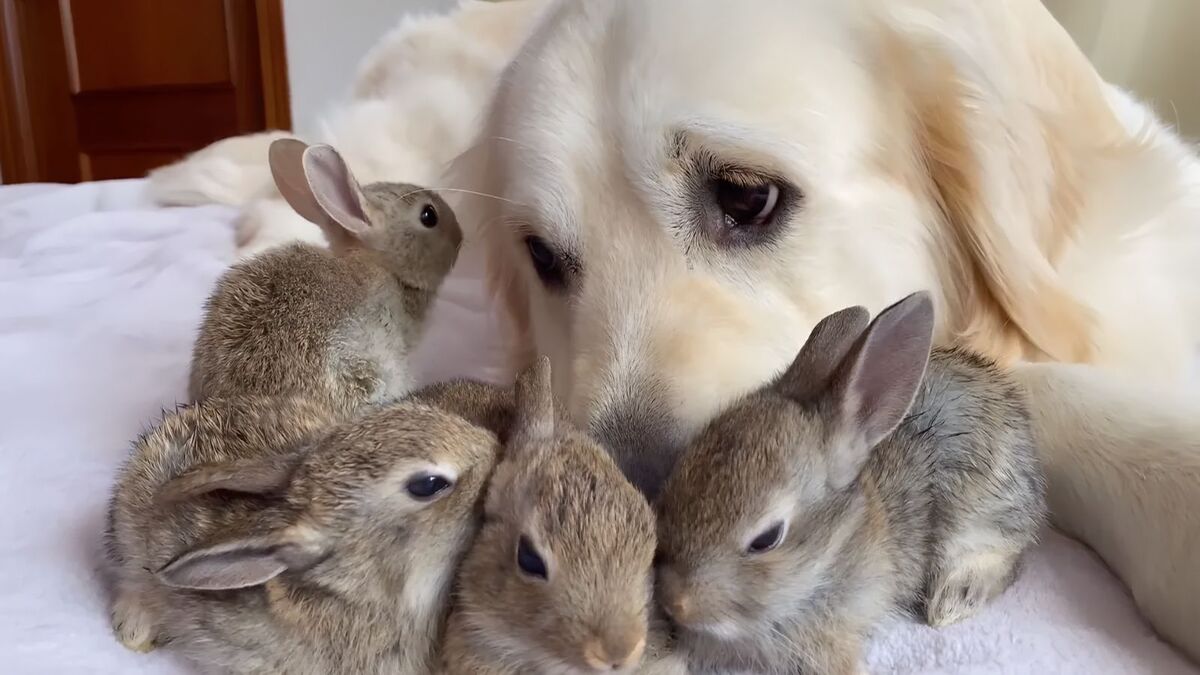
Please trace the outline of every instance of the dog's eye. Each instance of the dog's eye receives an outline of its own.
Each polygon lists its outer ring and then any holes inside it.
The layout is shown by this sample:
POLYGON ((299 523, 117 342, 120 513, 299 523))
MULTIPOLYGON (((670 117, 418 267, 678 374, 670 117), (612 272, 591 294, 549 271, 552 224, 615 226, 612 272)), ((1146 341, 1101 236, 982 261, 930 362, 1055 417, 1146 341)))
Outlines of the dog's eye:
POLYGON ((779 203, 780 190, 778 186, 770 182, 760 181, 745 183, 722 179, 717 179, 715 187, 717 203, 721 210, 727 227, 751 227, 764 225, 770 222, 779 203))
POLYGON ((421 474, 409 479, 405 487, 410 496, 421 501, 428 501, 449 489, 454 483, 442 476, 434 474, 421 474))
POLYGON ((552 287, 563 287, 565 283, 565 270, 561 259, 547 243, 539 237, 530 235, 525 238, 525 244, 534 268, 542 282, 546 285, 552 287))
POLYGON ((522 535, 519 539, 517 551, 517 562, 518 566, 523 573, 530 577, 546 580, 548 576, 548 571, 545 562, 528 539, 522 535))
POLYGON ((784 524, 782 521, 774 524, 753 539, 747 547, 747 552, 753 554, 763 553, 771 550, 777 547, 782 541, 784 532, 784 524))

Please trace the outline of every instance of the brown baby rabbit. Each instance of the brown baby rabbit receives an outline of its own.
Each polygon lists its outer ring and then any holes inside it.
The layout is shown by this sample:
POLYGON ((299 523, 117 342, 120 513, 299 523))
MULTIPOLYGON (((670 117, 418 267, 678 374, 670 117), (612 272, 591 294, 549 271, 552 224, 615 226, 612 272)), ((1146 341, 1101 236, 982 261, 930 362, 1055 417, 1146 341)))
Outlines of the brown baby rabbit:
POLYGON ((271 250, 232 268, 220 281, 206 308, 206 314, 193 354, 190 387, 191 399, 239 394, 277 394, 299 391, 324 398, 341 411, 353 411, 364 403, 391 400, 408 392, 412 382, 406 358, 418 339, 437 290, 454 265, 463 236, 451 208, 433 192, 405 184, 373 183, 361 189, 339 154, 331 146, 308 146, 295 139, 280 139, 270 146, 270 165, 281 193, 300 215, 323 228, 331 249, 300 243, 271 250))
POLYGON ((557 418, 550 388, 549 361, 543 356, 516 381, 516 415, 502 461, 496 468, 486 496, 485 522, 460 567, 444 648, 445 672, 456 674, 505 674, 627 672, 639 665, 645 651, 660 648, 658 636, 650 634, 655 526, 652 510, 640 493, 628 482, 606 452, 586 435, 557 418))
POLYGON ((693 672, 858 673, 863 639, 880 618, 895 611, 918 610, 935 627, 970 617, 1011 582, 1023 551, 1034 542, 1044 518, 1043 481, 1032 444, 1023 396, 1009 377, 979 357, 960 351, 930 351, 934 314, 928 294, 916 293, 880 313, 869 326, 865 308, 844 309, 820 322, 790 368, 774 382, 730 407, 697 437, 666 484, 659 505, 659 599, 680 628, 679 645, 693 672))
POLYGON ((448 605, 453 571, 479 523, 482 490, 500 447, 495 435, 423 403, 403 402, 375 409, 299 447, 290 443, 312 430, 330 407, 283 398, 281 403, 260 399, 209 399, 173 416, 140 440, 120 476, 110 510, 109 555, 115 570, 114 628, 122 642, 138 651, 169 643, 192 660, 215 670, 242 673, 430 673, 448 605))

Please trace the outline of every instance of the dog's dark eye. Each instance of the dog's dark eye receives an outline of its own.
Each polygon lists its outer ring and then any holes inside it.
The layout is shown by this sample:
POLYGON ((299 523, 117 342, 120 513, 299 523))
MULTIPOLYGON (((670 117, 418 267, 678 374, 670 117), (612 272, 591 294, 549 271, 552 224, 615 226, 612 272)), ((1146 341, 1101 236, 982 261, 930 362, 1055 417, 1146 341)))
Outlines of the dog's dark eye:
POLYGON ((437 227, 438 221, 438 214, 437 209, 433 208, 433 204, 426 204, 424 208, 421 209, 421 224, 427 227, 437 227))
POLYGON ((522 535, 519 539, 517 551, 517 563, 522 572, 528 576, 544 580, 547 579, 548 574, 545 562, 533 546, 526 537, 522 535))
POLYGON ((784 522, 778 522, 771 526, 752 540, 746 550, 752 554, 764 553, 777 547, 782 542, 784 531, 784 522))
POLYGON ((779 202, 780 191, 778 186, 770 182, 740 183, 718 178, 716 182, 716 201, 722 212, 727 227, 761 226, 770 222, 779 202))
POLYGON ((420 500, 428 500, 433 498, 446 490, 452 486, 452 482, 442 476, 434 474, 422 474, 410 479, 406 485, 407 492, 414 498, 420 500))
POLYGON ((544 240, 536 236, 527 236, 525 242, 530 258, 536 272, 544 284, 553 287, 561 287, 565 285, 565 273, 561 259, 544 240))

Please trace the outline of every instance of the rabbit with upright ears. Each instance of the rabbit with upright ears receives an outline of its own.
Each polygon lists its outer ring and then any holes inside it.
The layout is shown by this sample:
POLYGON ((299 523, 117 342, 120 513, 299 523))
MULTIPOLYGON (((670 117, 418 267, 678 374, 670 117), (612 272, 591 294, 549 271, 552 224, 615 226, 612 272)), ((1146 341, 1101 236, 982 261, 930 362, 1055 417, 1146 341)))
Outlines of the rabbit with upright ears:
POLYGON ((274 249, 233 267, 220 281, 206 308, 206 313, 193 354, 190 387, 191 399, 242 394, 277 394, 301 391, 324 398, 338 410, 353 411, 363 404, 391 400, 408 392, 413 382, 406 358, 417 342, 439 286, 455 264, 463 235, 450 207, 434 192, 406 184, 374 183, 361 188, 339 154, 328 145, 308 146, 295 139, 280 139, 270 146, 270 165, 281 193, 300 215, 321 227, 330 245, 329 249, 300 243, 274 249))
POLYGON ((497 467, 487 492, 484 524, 460 567, 444 648, 445 672, 456 674, 501 674, 627 672, 639 666, 645 653, 653 659, 663 646, 660 633, 652 633, 652 564, 655 546, 654 514, 643 496, 627 480, 598 443, 557 417, 550 387, 549 360, 542 357, 516 381, 515 416, 502 461, 497 467))
POLYGON ((858 673, 862 642, 879 619, 892 612, 918 611, 935 627, 970 617, 1013 580, 1022 552, 1034 542, 1044 518, 1043 480, 1032 444, 1024 398, 1011 378, 978 356, 955 350, 930 352, 934 313, 928 294, 918 292, 883 311, 869 324, 865 308, 849 308, 820 321, 790 368, 775 381, 725 410, 695 439, 667 483, 659 501, 659 599, 680 630, 679 645, 693 672, 858 673))
POLYGON ((236 673, 424 673, 433 670, 455 568, 479 524, 482 491, 500 448, 495 435, 456 416, 413 401, 374 409, 310 442, 292 443, 306 435, 288 429, 312 430, 330 414, 328 405, 261 398, 232 400, 209 399, 171 417, 139 441, 116 486, 110 512, 108 554, 115 573, 114 628, 124 644, 142 651, 166 643, 204 667, 236 673))

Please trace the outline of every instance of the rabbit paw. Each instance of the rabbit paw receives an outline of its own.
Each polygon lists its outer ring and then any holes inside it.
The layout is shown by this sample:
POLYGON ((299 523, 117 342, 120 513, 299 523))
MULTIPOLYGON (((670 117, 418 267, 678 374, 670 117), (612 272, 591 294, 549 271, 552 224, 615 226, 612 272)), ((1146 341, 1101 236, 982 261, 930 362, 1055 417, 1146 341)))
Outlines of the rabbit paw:
POLYGON ((114 604, 111 617, 113 631, 120 642, 126 647, 135 652, 148 653, 157 647, 157 627, 154 615, 133 597, 121 595, 114 604))
POLYGON ((992 554, 979 554, 971 557, 943 570, 931 583, 926 608, 926 619, 929 625, 935 627, 944 627, 972 617, 1011 583, 1014 572, 1014 562, 1011 557, 992 554))

